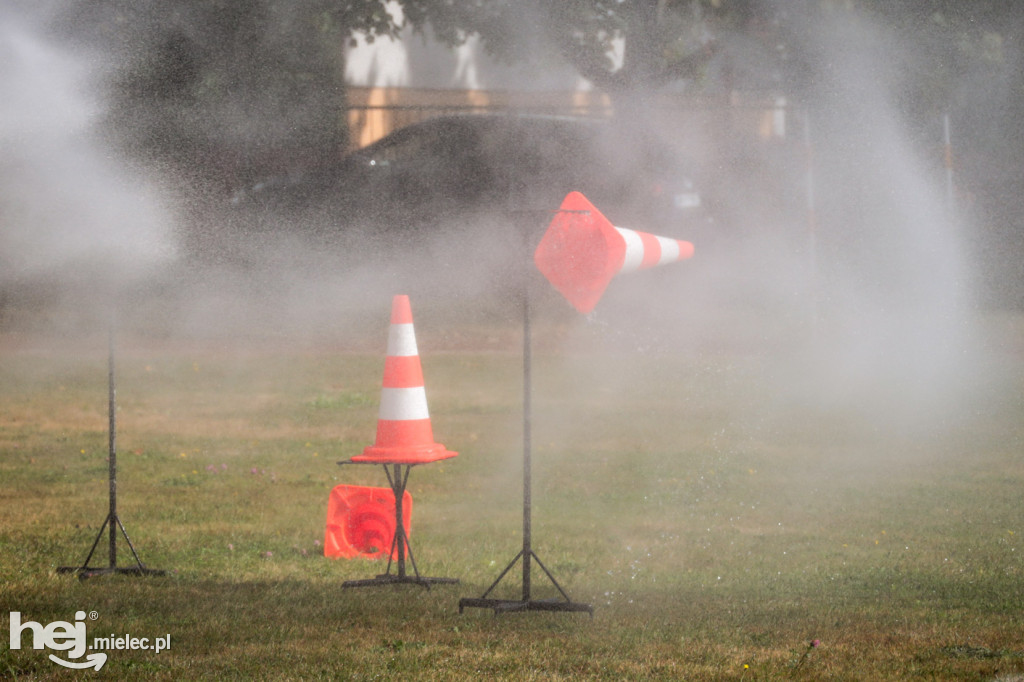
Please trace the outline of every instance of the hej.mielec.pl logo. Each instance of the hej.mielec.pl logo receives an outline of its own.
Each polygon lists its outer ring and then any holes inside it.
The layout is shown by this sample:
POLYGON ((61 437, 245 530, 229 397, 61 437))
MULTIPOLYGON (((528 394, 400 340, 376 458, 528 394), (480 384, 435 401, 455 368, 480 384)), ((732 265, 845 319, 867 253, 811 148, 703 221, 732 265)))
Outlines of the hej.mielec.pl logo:
MULTIPOLYGON (((55 663, 69 668, 80 669, 93 668, 98 671, 106 663, 107 655, 104 651, 94 651, 85 655, 88 650, 152 650, 158 653, 170 648, 170 635, 151 639, 134 637, 127 635, 119 636, 95 637, 90 645, 86 631, 86 611, 76 611, 75 622, 55 621, 45 625, 32 621, 23 621, 21 612, 10 612, 10 626, 9 645, 11 650, 22 649, 22 635, 31 634, 33 649, 49 649, 66 653, 67 660, 51 653, 48 658, 55 663)), ((93 621, 99 616, 93 611, 88 617, 93 621)))

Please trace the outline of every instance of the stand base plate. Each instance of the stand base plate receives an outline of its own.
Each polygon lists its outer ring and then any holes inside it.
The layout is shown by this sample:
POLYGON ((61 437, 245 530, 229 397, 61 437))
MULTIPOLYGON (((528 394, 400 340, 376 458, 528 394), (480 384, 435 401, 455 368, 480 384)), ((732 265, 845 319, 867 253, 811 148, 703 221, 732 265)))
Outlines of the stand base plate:
POLYGON ((80 580, 84 580, 93 577, 104 575, 160 576, 166 576, 168 571, 159 569, 151 569, 143 567, 100 567, 78 566, 63 566, 56 569, 58 574, 68 574, 77 573, 80 580))
POLYGON ((382 574, 370 579, 344 581, 342 588, 357 587, 366 587, 397 584, 417 584, 429 589, 432 584, 458 584, 460 580, 452 578, 423 577, 419 576, 401 576, 389 574, 382 574))
POLYGON ((459 610, 460 614, 467 608, 489 608, 494 610, 495 614, 528 611, 583 612, 588 613, 593 617, 593 607, 588 604, 558 600, 513 600, 482 598, 462 598, 459 603, 459 610))

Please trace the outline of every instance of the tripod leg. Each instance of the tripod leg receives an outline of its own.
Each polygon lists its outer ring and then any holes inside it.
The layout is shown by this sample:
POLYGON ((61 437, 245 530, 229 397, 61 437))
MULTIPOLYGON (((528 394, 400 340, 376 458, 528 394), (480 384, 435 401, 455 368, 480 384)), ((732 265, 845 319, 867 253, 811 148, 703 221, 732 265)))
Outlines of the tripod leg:
POLYGON ((81 566, 81 570, 87 568, 102 536, 103 536, 104 532, 111 520, 110 516, 108 516, 101 527, 91 548, 85 560, 81 566))
POLYGON ((412 566, 416 578, 420 578, 411 547, 408 536, 405 532, 404 525, 400 524, 396 526, 395 537, 396 542, 403 542, 404 552, 412 566))
POLYGON ((125 528, 118 517, 116 515, 114 518, 119 528, 129 547, 139 569, 145 569, 144 565, 137 553, 127 533, 125 528))
POLYGON ((544 565, 536 554, 531 551, 533 557, 552 583, 568 603, 572 601, 563 588, 559 584, 552 574, 544 565))
POLYGON ((510 571, 523 555, 523 551, 520 551, 501 573, 498 577, 484 593, 481 597, 482 600, 487 597, 490 593, 510 571))

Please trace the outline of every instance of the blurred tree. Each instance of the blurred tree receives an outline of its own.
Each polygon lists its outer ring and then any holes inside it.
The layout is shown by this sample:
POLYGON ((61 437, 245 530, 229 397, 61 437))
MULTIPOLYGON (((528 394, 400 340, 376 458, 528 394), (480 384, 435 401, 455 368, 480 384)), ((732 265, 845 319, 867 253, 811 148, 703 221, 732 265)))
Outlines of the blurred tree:
POLYGON ((117 64, 112 80, 109 128, 130 152, 205 178, 224 179, 226 168, 242 168, 242 175, 270 165, 285 165, 290 155, 332 156, 344 148, 345 132, 339 118, 344 103, 343 44, 355 34, 395 36, 405 23, 452 45, 478 34, 489 53, 506 60, 525 59, 540 52, 560 55, 599 88, 613 95, 632 96, 684 80, 717 90, 773 91, 798 96, 809 90, 822 66, 822 48, 807 31, 817 16, 871 14, 917 49, 904 51, 905 59, 892 64, 892 78, 898 79, 910 110, 938 109, 955 97, 962 78, 1003 59, 1007 4, 993 0, 966 3, 956 0, 788 0, 390 0, 292 0, 210 0, 200 3, 183 0, 93 0, 69 5, 64 23, 70 32, 103 47, 117 64))
POLYGON ((889 80, 909 117, 933 116, 976 90, 964 84, 1001 74, 1015 112, 1023 94, 1021 71, 1007 53, 1018 41, 1020 11, 1000 0, 901 0, 635 0, 205 0, 92 0, 67 4, 63 24, 68 33, 100 47, 113 64, 107 131, 133 156, 154 161, 202 185, 234 184, 266 171, 327 160, 345 148, 343 46, 354 34, 396 36, 404 24, 453 46, 476 34, 492 55, 512 62, 541 54, 560 55, 600 89, 623 101, 642 100, 642 93, 681 82, 719 93, 737 90, 779 93, 808 102, 829 77, 829 48, 814 29, 821 22, 872 18, 905 45, 878 76, 889 80))
POLYGON ((345 12, 326 0, 298 0, 286 4, 269 0, 213 0, 197 3, 186 0, 133 1, 129 0, 97 0, 69 5, 62 23, 66 33, 96 48, 112 65, 108 82, 108 110, 105 132, 130 155, 158 165, 193 186, 227 184, 281 163, 298 154, 332 155, 344 146, 344 129, 338 122, 343 103, 341 39, 345 22, 355 28, 373 31, 389 31, 389 24, 378 14, 345 12))
POLYGON ((479 35, 489 54, 507 61, 530 59, 539 53, 560 56, 598 88, 612 95, 652 90, 682 80, 698 79, 715 50, 711 27, 732 23, 747 10, 750 0, 452 0, 440 1, 420 0, 416 2, 400 2, 411 24, 419 30, 429 24, 438 38, 449 43, 457 43, 474 34, 479 35))
POLYGON ((721 2, 686 0, 638 0, 623 2, 603 0, 537 0, 538 9, 544 14, 547 36, 571 64, 598 88, 612 94, 650 91, 681 80, 696 80, 714 52, 710 24, 729 16, 721 2))
POLYGON ((344 107, 343 46, 357 33, 368 37, 395 36, 405 24, 453 46, 477 34, 491 53, 507 60, 521 59, 540 51, 563 56, 597 86, 610 93, 633 93, 700 76, 712 53, 708 22, 728 23, 751 13, 752 0, 355 0, 209 0, 198 4, 189 0, 95 0, 67 5, 62 22, 66 35, 98 47, 114 66, 110 79, 107 132, 130 155, 161 166, 196 185, 207 187, 242 182, 269 170, 286 170, 289 165, 321 162, 345 148, 345 130, 340 117, 344 107))

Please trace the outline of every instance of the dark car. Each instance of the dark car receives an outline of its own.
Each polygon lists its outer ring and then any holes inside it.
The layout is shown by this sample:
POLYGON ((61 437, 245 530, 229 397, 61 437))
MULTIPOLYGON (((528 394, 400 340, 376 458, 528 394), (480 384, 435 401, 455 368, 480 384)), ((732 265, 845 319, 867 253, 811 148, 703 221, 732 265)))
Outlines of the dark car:
POLYGON ((467 114, 437 117, 404 127, 331 165, 270 179, 236 194, 234 202, 267 215, 292 215, 295 221, 317 231, 354 228, 413 233, 426 227, 435 229, 477 214, 499 214, 547 224, 547 213, 557 208, 568 191, 581 191, 617 225, 685 239, 706 220, 691 168, 642 132, 621 129, 607 121, 556 116, 467 114))

